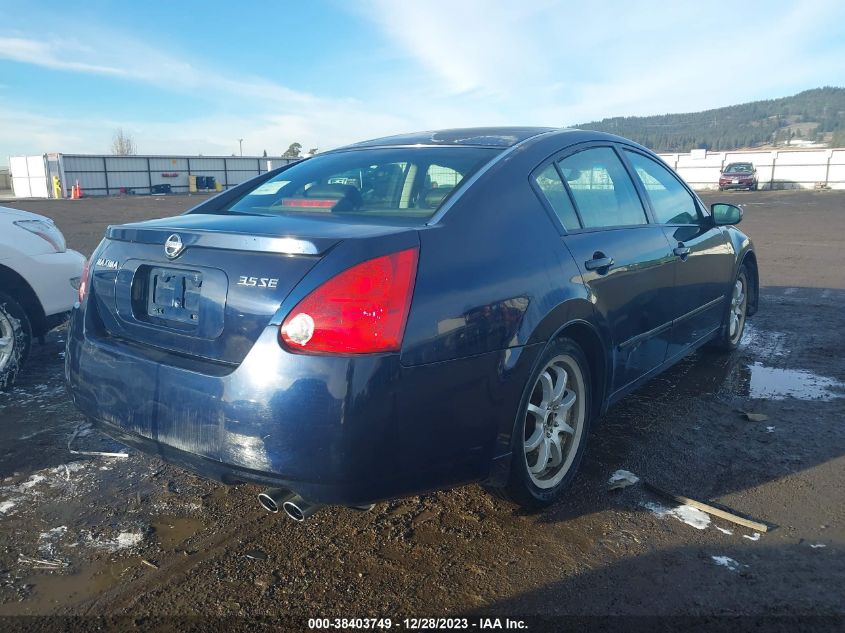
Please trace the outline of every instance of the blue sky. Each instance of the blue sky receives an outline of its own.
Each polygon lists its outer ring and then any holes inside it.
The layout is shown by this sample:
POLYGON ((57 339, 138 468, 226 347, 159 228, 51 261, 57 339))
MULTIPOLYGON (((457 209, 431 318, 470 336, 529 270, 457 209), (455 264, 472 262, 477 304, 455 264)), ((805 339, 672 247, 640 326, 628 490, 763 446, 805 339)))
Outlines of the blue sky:
POLYGON ((588 2, 482 0, 348 0, 252 2, 112 2, 101 0, 78 3, 0 1, 0 164, 10 155, 50 152, 107 152, 115 128, 122 127, 135 138, 140 153, 232 154, 244 138, 244 154, 281 153, 293 140, 322 150, 370 137, 415 130, 472 125, 516 124, 562 126, 612 116, 684 112, 785 95, 824 85, 845 86, 845 4, 839 0, 791 2, 588 2))

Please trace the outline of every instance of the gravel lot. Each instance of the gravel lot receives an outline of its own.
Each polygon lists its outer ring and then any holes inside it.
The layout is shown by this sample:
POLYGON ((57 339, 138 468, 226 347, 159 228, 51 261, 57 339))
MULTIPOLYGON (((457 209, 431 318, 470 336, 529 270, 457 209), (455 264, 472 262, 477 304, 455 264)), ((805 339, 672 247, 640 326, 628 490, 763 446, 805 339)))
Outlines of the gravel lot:
MULTIPOLYGON (((750 320, 741 350, 730 357, 700 352, 612 408, 594 434, 580 474, 567 498, 543 514, 527 515, 473 486, 378 505, 369 513, 327 508, 302 525, 262 511, 255 500, 256 486, 227 487, 204 481, 135 451, 125 460, 70 454, 67 443, 82 421, 63 390, 63 330, 55 331, 34 352, 16 388, 0 398, 0 613, 151 617, 172 615, 279 616, 304 629, 308 617, 508 616, 605 615, 815 615, 845 617, 845 361, 845 248, 845 192, 739 192, 705 196, 746 205, 742 227, 757 243, 763 288, 759 313, 750 320), (718 518, 689 517, 639 486, 608 492, 607 480, 616 469, 626 469, 659 486, 690 497, 719 503, 777 527, 761 535, 718 518), (748 421, 740 411, 765 414, 765 421, 748 421)), ((70 246, 89 255, 107 225, 174 214, 202 199, 176 196, 72 201, 11 201, 7 205, 51 215, 66 234, 70 246)), ((113 452, 121 446, 82 426, 72 448, 113 452)))

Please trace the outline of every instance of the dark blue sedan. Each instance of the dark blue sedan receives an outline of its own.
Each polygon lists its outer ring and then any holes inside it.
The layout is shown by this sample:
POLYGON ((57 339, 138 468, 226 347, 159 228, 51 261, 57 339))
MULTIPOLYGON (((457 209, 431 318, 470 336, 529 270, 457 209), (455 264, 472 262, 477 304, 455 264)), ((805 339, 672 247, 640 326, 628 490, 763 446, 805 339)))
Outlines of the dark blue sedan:
POLYGON ((224 192, 177 217, 110 227, 89 262, 67 337, 66 378, 77 407, 109 435, 173 463, 227 483, 252 482, 267 486, 261 504, 302 519, 326 503, 360 507, 384 499, 480 481, 525 506, 550 504, 574 478, 592 423, 627 393, 704 345, 734 350, 758 298, 758 266, 750 239, 734 227, 742 218, 739 207, 718 203, 709 209, 653 152, 619 137, 586 131, 537 128, 454 129, 390 137, 348 146, 278 169, 224 192))

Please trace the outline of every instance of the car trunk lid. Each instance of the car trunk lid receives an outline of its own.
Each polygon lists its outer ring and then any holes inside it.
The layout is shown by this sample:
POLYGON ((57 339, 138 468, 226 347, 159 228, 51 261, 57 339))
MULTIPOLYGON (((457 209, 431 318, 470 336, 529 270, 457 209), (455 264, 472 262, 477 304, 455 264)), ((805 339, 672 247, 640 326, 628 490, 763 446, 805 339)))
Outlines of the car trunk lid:
POLYGON ((190 214, 167 219, 110 227, 92 262, 92 299, 105 331, 111 336, 189 356, 235 365, 241 362, 292 289, 334 245, 344 239, 373 236, 406 229, 396 227, 354 224, 298 218, 190 214))

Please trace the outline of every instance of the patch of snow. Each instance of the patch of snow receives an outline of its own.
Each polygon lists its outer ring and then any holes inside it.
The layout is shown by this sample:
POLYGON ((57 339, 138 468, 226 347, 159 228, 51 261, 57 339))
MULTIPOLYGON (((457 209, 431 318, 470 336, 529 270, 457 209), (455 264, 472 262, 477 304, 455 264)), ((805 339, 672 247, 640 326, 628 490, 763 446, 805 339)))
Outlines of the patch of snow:
POLYGON ((818 548, 822 548, 826 547, 826 545, 822 543, 818 543, 814 544, 810 544, 809 546, 814 549, 818 548))
POLYGON ((608 481, 609 490, 624 488, 637 483, 639 481, 639 477, 629 471, 620 469, 612 474, 608 481))
POLYGON ((752 323, 746 323, 744 332, 740 342, 756 356, 768 360, 779 357, 785 357, 789 351, 786 347, 786 336, 783 332, 765 331, 758 330, 752 323))
POLYGON ((683 505, 672 508, 668 508, 660 504, 651 502, 647 502, 642 505, 659 517, 663 518, 667 516, 672 516, 682 522, 700 530, 707 528, 710 524, 711 520, 709 515, 694 507, 687 505, 683 505))
POLYGON ((753 541, 759 541, 761 536, 759 532, 755 532, 751 535, 743 535, 742 534, 743 538, 753 541))
POLYGON ((718 530, 724 534, 729 535, 733 535, 733 531, 729 529, 723 528, 719 526, 713 526, 718 530))
POLYGON ((28 480, 22 483, 19 487, 19 489, 24 490, 30 489, 42 482, 48 478, 44 475, 36 473, 30 476, 28 480))
POLYGON ((110 539, 106 538, 102 539, 94 539, 89 535, 88 540, 89 544, 94 547, 100 549, 105 549, 112 552, 122 549, 129 548, 138 545, 142 541, 144 537, 143 533, 139 532, 124 531, 117 534, 116 538, 110 539))
POLYGON ((58 537, 64 534, 67 530, 67 526, 58 526, 40 534, 39 537, 42 540, 58 537))
POLYGON ((120 549, 136 545, 143 540, 143 534, 130 532, 121 532, 116 539, 117 547, 120 549))
POLYGON ((768 433, 772 433, 775 431, 775 427, 773 426, 768 426, 767 425, 766 430, 768 433))
POLYGON ((725 556, 710 556, 716 565, 727 567, 730 571, 738 571, 742 565, 735 560, 729 557, 725 556))
POLYGON ((0 513, 6 514, 15 507, 16 503, 14 500, 8 500, 6 501, 0 502, 0 513))
POLYGON ((687 505, 683 505, 676 508, 672 511, 675 517, 683 522, 702 531, 710 524, 711 520, 710 516, 704 512, 694 507, 687 505))

